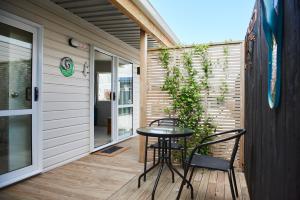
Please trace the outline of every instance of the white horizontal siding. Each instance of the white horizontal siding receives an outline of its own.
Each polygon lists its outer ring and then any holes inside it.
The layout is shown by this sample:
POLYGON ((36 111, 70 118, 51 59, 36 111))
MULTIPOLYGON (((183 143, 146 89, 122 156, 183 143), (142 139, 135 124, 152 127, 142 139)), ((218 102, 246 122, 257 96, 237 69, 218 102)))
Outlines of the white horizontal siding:
MULTIPOLYGON (((60 165, 71 161, 89 153, 90 141, 90 131, 89 127, 90 123, 89 96, 89 76, 84 76, 82 72, 85 63, 89 64, 89 51, 70 47, 67 40, 72 37, 88 44, 92 44, 114 54, 129 60, 134 63, 138 63, 139 56, 137 50, 79 18, 49 1, 39 0, 27 0, 29 1, 17 0, 12 1, 4 0, 0 2, 0 8, 11 13, 37 23, 43 25, 44 29, 44 37, 43 41, 44 45, 43 87, 42 89, 43 101, 42 115, 43 119, 42 129, 43 133, 43 164, 44 170, 48 170, 60 165), (58 68, 62 57, 69 57, 73 59, 75 66, 75 72, 73 76, 68 78, 63 76, 58 68)), ((139 109, 138 103, 139 99, 134 97, 134 121, 136 129, 138 122, 138 117, 137 113, 139 109)), ((138 93, 138 79, 135 65, 134 72, 134 81, 135 97, 139 97, 138 93)), ((0 46, 5 49, 5 44, 0 46)))
POLYGON ((74 109, 88 109, 89 107, 89 102, 74 102, 68 101, 70 102, 44 102, 43 109, 43 111, 48 111, 46 112, 53 111, 60 111, 74 109))
POLYGON ((61 145, 70 143, 76 141, 89 138, 89 132, 87 131, 83 132, 81 132, 72 134, 59 137, 52 138, 47 140, 45 140, 43 148, 45 149, 49 149, 57 146, 61 146, 61 145))
POLYGON ((77 110, 67 110, 59 111, 43 112, 43 117, 44 121, 49 121, 54 120, 65 119, 73 117, 88 117, 89 115, 89 109, 79 109, 77 110))
POLYGON ((70 135, 81 132, 89 131, 89 123, 84 124, 69 126, 64 126, 66 127, 51 129, 42 131, 44 132, 44 140, 50 139, 67 135, 70 135))
POLYGON ((84 147, 89 145, 89 138, 84 138, 86 139, 82 139, 66 143, 45 149, 44 148, 44 153, 43 158, 45 159, 53 157, 64 153, 67 152, 71 151, 75 149, 84 147))
POLYGON ((85 102, 89 101, 89 96, 86 94, 75 94, 69 93, 71 94, 54 93, 44 93, 44 97, 47 103, 48 102, 56 102, 54 101, 63 102, 68 102, 72 101, 79 102, 85 102))
POLYGON ((57 166, 68 163, 81 157, 88 154, 89 150, 89 146, 87 144, 86 146, 78 148, 74 148, 72 149, 74 150, 66 151, 63 153, 57 155, 50 158, 44 158, 43 161, 44 171, 46 171, 52 169, 57 166))
POLYGON ((60 119, 58 120, 44 121, 43 128, 43 130, 48 130, 53 129, 66 127, 89 123, 89 117, 76 117, 74 118, 60 119))
POLYGON ((52 93, 69 94, 89 94, 89 92, 86 88, 88 87, 81 87, 68 85, 50 84, 44 83, 43 86, 43 92, 46 93, 52 93))

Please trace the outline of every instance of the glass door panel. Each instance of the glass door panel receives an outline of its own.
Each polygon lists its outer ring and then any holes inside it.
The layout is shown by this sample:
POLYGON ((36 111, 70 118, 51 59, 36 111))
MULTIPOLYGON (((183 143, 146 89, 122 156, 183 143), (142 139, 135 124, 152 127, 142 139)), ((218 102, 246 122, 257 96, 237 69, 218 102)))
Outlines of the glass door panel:
POLYGON ((0 117, 0 135, 1 139, 0 148, 0 175, 32 165, 32 128, 31 130, 32 119, 30 115, 22 115, 18 116, 10 116, 0 117))
POLYGON ((33 34, 16 28, 2 23, 0 23, 0 79, 1 83, 0 92, 0 110, 8 110, 31 109, 32 107, 31 97, 32 79, 32 42, 33 34))
POLYGON ((112 102, 114 97, 114 93, 112 91, 112 82, 113 78, 112 75, 112 71, 113 57, 100 52, 95 49, 94 73, 94 115, 94 149, 108 143, 112 142, 112 102))
POLYGON ((118 124, 118 140, 123 139, 132 135, 133 133, 133 64, 128 62, 121 59, 119 59, 118 70, 117 68, 118 90, 118 124))
POLYGON ((0 105, 0 180, 4 180, 6 181, 18 173, 18 171, 34 165, 34 156, 32 140, 33 141, 33 113, 34 108, 33 103, 33 75, 33 54, 34 32, 25 31, 5 23, 0 22, 0 105))

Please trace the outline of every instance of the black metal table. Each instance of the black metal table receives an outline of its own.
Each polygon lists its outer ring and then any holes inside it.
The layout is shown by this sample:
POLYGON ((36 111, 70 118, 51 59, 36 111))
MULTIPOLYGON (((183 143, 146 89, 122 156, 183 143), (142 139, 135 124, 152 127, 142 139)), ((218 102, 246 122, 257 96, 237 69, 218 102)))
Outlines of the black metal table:
MULTIPOLYGON (((138 134, 142 135, 146 137, 145 148, 145 155, 147 158, 148 137, 158 137, 158 162, 154 165, 148 169, 144 169, 144 172, 139 176, 138 183, 138 189, 140 186, 141 178, 144 177, 144 181, 146 181, 146 174, 156 167, 160 165, 159 171, 152 192, 152 200, 154 200, 155 193, 161 174, 165 165, 168 167, 172 174, 172 181, 174 184, 174 172, 179 175, 183 179, 185 179, 183 175, 172 165, 171 158, 171 138, 184 138, 184 142, 185 156, 186 154, 186 138, 192 135, 195 132, 192 130, 187 128, 173 127, 169 127, 171 126, 165 127, 160 126, 158 127, 151 127, 139 128, 136 130, 138 134)), ((190 182, 186 178, 187 183, 190 187, 193 194, 193 188, 190 182)))

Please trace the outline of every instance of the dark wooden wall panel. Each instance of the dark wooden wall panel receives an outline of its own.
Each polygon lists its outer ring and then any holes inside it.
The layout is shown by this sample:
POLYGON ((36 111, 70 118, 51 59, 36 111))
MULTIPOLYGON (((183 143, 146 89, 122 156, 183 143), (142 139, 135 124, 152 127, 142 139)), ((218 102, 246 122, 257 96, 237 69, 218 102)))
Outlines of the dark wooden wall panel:
POLYGON ((257 0, 256 5, 258 16, 255 28, 256 36, 252 65, 247 67, 245 74, 245 126, 248 132, 245 136, 245 170, 247 182, 251 199, 258 200, 300 200, 300 0, 284 0, 284 33, 282 63, 282 69, 281 100, 279 108, 272 110, 269 108, 267 98, 267 47, 261 21, 261 0, 257 0))

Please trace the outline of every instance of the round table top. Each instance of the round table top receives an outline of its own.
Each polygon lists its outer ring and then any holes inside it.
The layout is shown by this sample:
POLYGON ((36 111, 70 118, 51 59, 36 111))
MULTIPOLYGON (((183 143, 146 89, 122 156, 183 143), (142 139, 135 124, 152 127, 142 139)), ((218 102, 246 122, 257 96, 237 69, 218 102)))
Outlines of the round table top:
POLYGON ((166 126, 158 126, 154 127, 145 127, 139 128, 136 130, 138 134, 145 136, 156 137, 186 137, 190 136, 195 132, 191 129, 187 128, 176 127, 166 126))

